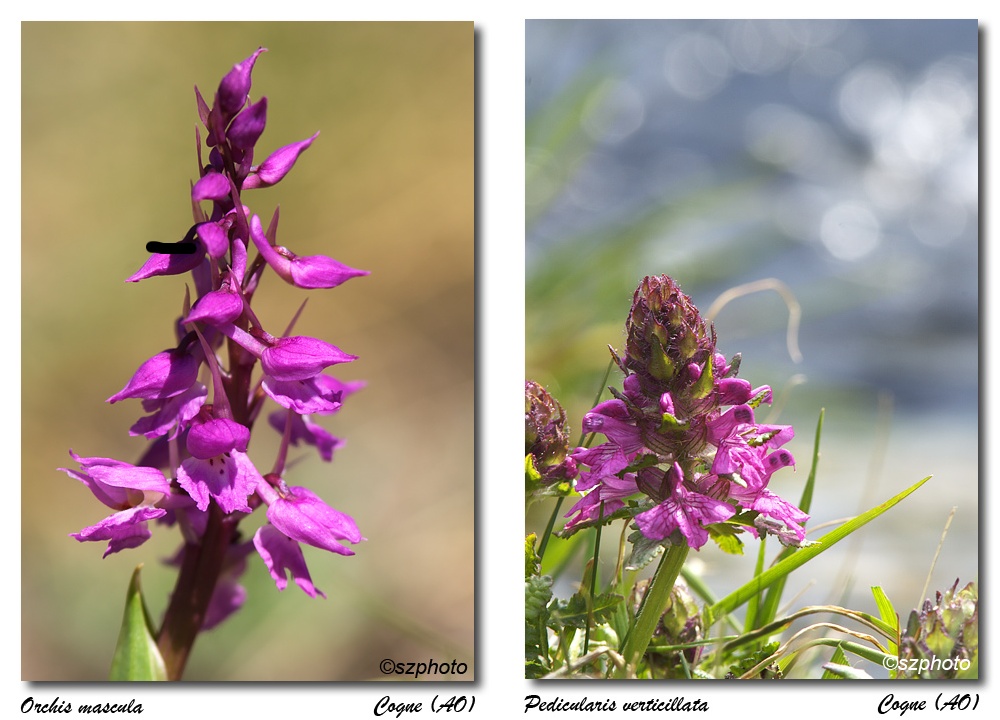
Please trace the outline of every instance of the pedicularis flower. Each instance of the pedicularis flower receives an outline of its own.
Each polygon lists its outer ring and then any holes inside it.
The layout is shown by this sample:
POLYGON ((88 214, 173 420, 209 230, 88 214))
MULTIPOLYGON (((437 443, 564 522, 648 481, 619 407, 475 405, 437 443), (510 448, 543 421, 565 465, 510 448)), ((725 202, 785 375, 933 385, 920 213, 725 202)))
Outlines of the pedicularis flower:
POLYGON ((192 185, 193 225, 180 235, 196 252, 153 254, 128 282, 191 272, 196 299, 185 303, 176 346, 152 355, 108 402, 139 398, 147 415, 138 419, 131 432, 150 441, 139 466, 108 458, 83 458, 71 453, 82 469, 63 471, 86 485, 114 514, 72 536, 81 541, 108 541, 105 555, 140 545, 151 536, 150 520, 181 527, 185 544, 172 562, 191 574, 172 596, 168 619, 186 612, 196 616, 195 628, 213 626, 240 606, 246 593, 236 584, 252 545, 237 529, 239 522, 261 505, 267 506, 267 521, 251 540, 280 589, 286 586, 286 569, 309 596, 322 595, 310 579, 300 547, 303 542, 339 555, 354 554, 345 544, 364 540, 352 517, 329 506, 308 488, 286 486, 283 476, 288 446, 302 442, 315 446, 325 462, 342 443, 307 416, 338 412, 344 398, 364 383, 344 383, 321 371, 357 358, 315 337, 271 335, 261 324, 251 305, 264 273, 270 269, 277 278, 303 289, 332 288, 366 273, 324 256, 300 256, 276 243, 278 210, 266 229, 245 194, 280 182, 318 135, 278 148, 258 164, 254 160, 269 110, 265 96, 251 102, 252 69, 265 48, 260 48, 224 76, 210 104, 194 89, 209 157, 204 163, 199 135, 199 176, 192 185), (252 430, 269 396, 280 407, 262 427, 272 426, 282 438, 271 472, 260 472, 252 448, 252 430), (200 586, 201 605, 182 608, 181 587, 200 586), (205 577, 202 568, 216 567, 215 577, 205 577), (262 369, 256 380, 252 377, 258 360, 262 369))
POLYGON ((542 387, 534 381, 525 381, 525 445, 526 459, 530 466, 540 477, 540 482, 547 485, 560 481, 573 479, 578 475, 575 461, 569 457, 570 448, 566 415, 561 405, 542 387))
POLYGON ((791 426, 757 424, 754 409, 773 398, 769 386, 755 388, 737 376, 739 355, 728 362, 716 350, 716 333, 669 276, 645 277, 636 290, 626 325, 626 351, 622 356, 612 350, 613 360, 625 375, 621 391, 611 388, 614 398, 599 404, 583 417, 584 432, 604 434, 608 442, 589 448, 577 448, 570 456, 584 468, 575 489, 584 495, 569 512, 568 531, 603 522, 619 510, 633 516, 640 531, 648 540, 684 543, 696 549, 706 544, 714 525, 726 522, 745 527, 751 534, 774 533, 784 544, 797 545, 804 541, 807 515, 766 488, 774 471, 795 463, 792 455, 781 446, 795 435, 791 426))
POLYGON ((957 678, 974 679, 978 677, 978 588, 976 583, 971 582, 959 590, 957 578, 952 587, 942 592, 937 590, 934 602, 927 598, 920 609, 911 612, 899 644, 900 667, 904 668, 899 674, 900 678, 946 679, 957 678))

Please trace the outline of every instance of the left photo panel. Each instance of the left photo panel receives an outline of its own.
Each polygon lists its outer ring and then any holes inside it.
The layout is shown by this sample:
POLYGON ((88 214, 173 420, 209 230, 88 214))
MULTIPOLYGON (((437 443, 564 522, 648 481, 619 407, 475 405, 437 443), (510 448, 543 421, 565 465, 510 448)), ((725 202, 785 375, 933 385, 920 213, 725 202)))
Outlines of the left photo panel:
POLYGON ((22 23, 21 432, 21 678, 30 681, 175 680, 217 681, 471 681, 475 679, 475 273, 475 88, 473 23, 38 23, 22 23))

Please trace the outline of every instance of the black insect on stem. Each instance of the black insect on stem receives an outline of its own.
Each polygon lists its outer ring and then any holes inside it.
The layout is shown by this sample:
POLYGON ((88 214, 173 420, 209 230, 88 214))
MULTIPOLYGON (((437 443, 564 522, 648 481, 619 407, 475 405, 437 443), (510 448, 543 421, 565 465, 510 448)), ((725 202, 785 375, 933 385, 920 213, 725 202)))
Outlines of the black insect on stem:
POLYGON ((161 254, 195 254, 197 246, 194 240, 197 233, 196 229, 198 225, 192 225, 182 240, 174 243, 163 243, 156 241, 151 241, 146 243, 146 248, 147 252, 161 254))

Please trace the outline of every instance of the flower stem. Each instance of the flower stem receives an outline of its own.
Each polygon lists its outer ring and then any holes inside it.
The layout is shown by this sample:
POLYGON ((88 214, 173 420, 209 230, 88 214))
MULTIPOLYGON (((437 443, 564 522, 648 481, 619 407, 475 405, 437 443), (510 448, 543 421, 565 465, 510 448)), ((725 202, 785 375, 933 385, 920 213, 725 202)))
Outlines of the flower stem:
POLYGON ((599 560, 602 529, 603 529, 603 521, 604 501, 602 500, 600 505, 599 514, 599 523, 596 530, 594 553, 592 562, 587 623, 586 625, 584 643, 584 654, 589 653, 589 648, 591 629, 593 622, 593 612, 594 602, 597 592, 599 560))
POLYGON ((559 496, 542 537, 538 552, 539 561, 544 555, 550 536, 551 537, 554 525, 559 514, 564 498, 559 496))
POLYGON ((159 633, 157 643, 170 680, 180 680, 195 640, 205 619, 206 612, 226 555, 236 528, 234 523, 227 521, 218 507, 213 503, 210 507, 206 528, 200 543, 189 543, 185 545, 183 563, 159 633))
POLYGON ((616 672, 616 678, 625 678, 629 672, 633 672, 646 650, 658 623, 669 602, 670 593, 682 568, 690 549, 687 544, 671 546, 662 559, 652 582, 645 593, 641 608, 633 626, 626 639, 621 652, 626 664, 616 672))

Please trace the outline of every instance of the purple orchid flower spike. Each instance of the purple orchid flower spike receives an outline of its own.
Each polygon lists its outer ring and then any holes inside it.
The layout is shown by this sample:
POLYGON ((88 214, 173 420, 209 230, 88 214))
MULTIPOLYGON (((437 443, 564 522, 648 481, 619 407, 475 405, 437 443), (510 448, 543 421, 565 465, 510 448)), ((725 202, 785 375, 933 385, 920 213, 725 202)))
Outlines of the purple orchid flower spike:
POLYGON ((264 48, 260 48, 224 75, 210 108, 196 87, 199 118, 207 130, 208 165, 199 150, 200 175, 190 187, 193 222, 181 242, 196 245, 194 254, 153 253, 128 282, 191 272, 180 318, 172 322, 178 345, 149 357, 108 403, 139 398, 145 415, 136 419, 129 433, 148 442, 138 466, 110 458, 75 456, 81 470, 60 469, 86 486, 113 514, 71 536, 80 541, 107 541, 105 555, 140 546, 151 536, 150 519, 159 529, 178 528, 184 541, 173 562, 180 567, 176 586, 156 637, 170 679, 179 679, 197 634, 223 621, 244 604, 248 593, 239 583, 249 553, 255 547, 280 590, 287 585, 287 572, 310 597, 326 596, 313 585, 299 544, 303 542, 344 557, 355 553, 344 545, 364 540, 353 518, 324 503, 306 487, 287 487, 281 478, 289 445, 311 444, 327 462, 344 442, 309 420, 309 415, 338 413, 344 399, 364 383, 344 382, 322 372, 329 367, 357 359, 327 341, 307 336, 274 336, 265 329, 251 303, 258 298, 260 278, 269 269, 299 288, 332 288, 352 277, 368 274, 323 256, 299 257, 272 244, 277 220, 266 237, 257 214, 243 201, 243 190, 270 186, 283 179, 319 134, 281 148, 253 167, 254 149, 267 125, 268 101, 263 97, 251 101, 252 70, 264 48), (256 421, 269 397, 280 407, 282 439, 272 473, 265 479, 251 455, 251 439, 256 421), (251 541, 244 541, 238 523, 266 503, 268 519, 251 541), (247 251, 252 242, 261 254, 248 264, 247 251))

